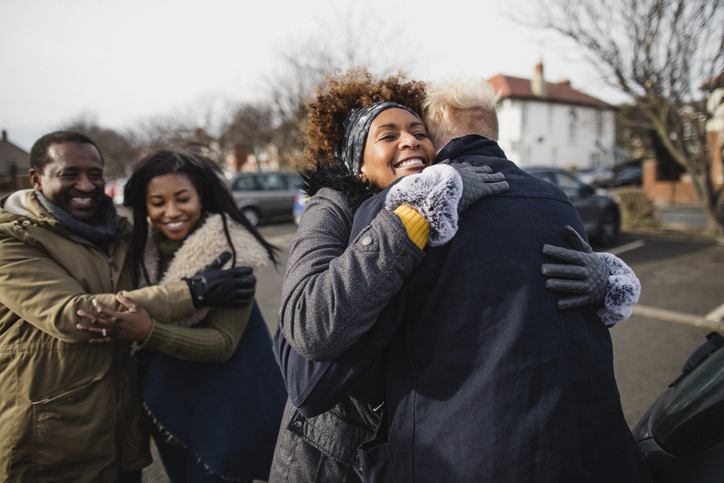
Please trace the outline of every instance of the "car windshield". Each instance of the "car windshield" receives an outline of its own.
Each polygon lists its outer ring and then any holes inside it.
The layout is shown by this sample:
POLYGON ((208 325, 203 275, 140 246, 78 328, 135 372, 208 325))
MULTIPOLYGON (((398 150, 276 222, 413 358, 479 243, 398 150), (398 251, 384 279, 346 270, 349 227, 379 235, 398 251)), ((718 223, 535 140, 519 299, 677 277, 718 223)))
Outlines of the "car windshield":
POLYGON ((721 348, 706 359, 676 386, 668 394, 657 412, 653 426, 653 433, 664 448, 677 455, 683 456, 703 450, 722 439, 724 432, 724 348, 721 348))

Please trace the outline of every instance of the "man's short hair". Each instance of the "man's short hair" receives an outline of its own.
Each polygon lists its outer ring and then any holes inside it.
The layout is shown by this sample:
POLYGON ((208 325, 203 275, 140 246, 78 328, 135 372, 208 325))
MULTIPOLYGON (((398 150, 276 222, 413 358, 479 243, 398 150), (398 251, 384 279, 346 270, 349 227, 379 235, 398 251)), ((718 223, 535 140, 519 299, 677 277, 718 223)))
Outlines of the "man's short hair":
POLYGON ((43 136, 35 142, 30 151, 30 168, 41 174, 44 172, 45 166, 51 162, 48 152, 51 145, 56 144, 60 144, 70 142, 93 145, 99 153, 102 165, 104 164, 103 156, 95 143, 91 139, 84 135, 76 132, 64 131, 57 131, 43 136))
POLYGON ((480 134, 494 141, 498 141, 498 121, 496 111, 496 104, 500 96, 496 93, 488 82, 483 79, 462 78, 447 80, 428 85, 425 100, 423 104, 424 115, 429 135, 436 147, 449 141, 454 138, 470 134, 480 134))

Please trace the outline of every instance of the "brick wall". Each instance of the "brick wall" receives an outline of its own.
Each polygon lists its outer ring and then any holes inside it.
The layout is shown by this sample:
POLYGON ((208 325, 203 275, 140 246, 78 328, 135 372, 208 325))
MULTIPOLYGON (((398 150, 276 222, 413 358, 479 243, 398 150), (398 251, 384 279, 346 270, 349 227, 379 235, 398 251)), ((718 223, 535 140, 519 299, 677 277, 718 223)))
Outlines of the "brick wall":
POLYGON ((657 180, 657 163, 654 161, 647 161, 643 163, 643 180, 642 185, 648 196, 653 200, 655 204, 694 204, 699 203, 699 199, 693 184, 689 181, 684 180, 676 181, 665 181, 657 180))
MULTIPOLYGON (((642 187, 649 197, 657 204, 699 204, 700 202, 695 188, 690 180, 688 175, 684 174, 679 181, 669 181, 657 180, 657 166, 656 161, 647 161, 643 163, 643 172, 642 187)), ((722 186, 722 170, 721 147, 719 147, 718 154, 715 150, 712 159, 712 180, 715 190, 722 186)), ((710 142, 714 141, 713 137, 710 142)))

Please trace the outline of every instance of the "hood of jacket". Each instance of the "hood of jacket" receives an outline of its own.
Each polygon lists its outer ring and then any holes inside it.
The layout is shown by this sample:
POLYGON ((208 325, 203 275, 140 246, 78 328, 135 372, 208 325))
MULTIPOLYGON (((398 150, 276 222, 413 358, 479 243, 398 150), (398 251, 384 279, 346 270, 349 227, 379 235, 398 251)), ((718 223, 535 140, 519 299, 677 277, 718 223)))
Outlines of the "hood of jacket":
POLYGON ((329 188, 343 193, 348 199, 354 211, 357 209, 361 203, 373 195, 374 191, 356 176, 352 175, 344 165, 339 162, 328 163, 317 161, 314 166, 300 170, 299 174, 301 181, 300 188, 304 190, 309 196, 314 196, 321 188, 329 188))
MULTIPOLYGON (((153 227, 149 225, 149 236, 144 255, 144 261, 150 280, 152 284, 164 284, 181 280, 192 276, 211 263, 224 251, 231 251, 224 233, 222 214, 209 214, 202 226, 197 229, 187 237, 183 244, 176 252, 165 274, 158 274, 158 268, 160 257, 158 247, 154 242, 157 232, 153 227)), ((233 220, 227 220, 230 237, 236 252, 236 267, 245 266, 252 267, 255 271, 269 262, 268 252, 245 227, 233 220)), ((175 321, 172 325, 185 326, 190 326, 204 319, 211 308, 205 307, 198 310, 195 315, 185 319, 175 321)), ((146 286, 142 276, 139 281, 139 286, 146 286)), ((230 260, 223 268, 231 268, 230 260)))
MULTIPOLYGON (((41 245, 33 235, 34 231, 27 228, 36 227, 51 231, 70 239, 79 244, 93 246, 92 242, 81 236, 65 229, 59 221, 48 212, 38 199, 33 189, 24 189, 11 193, 0 200, 0 231, 21 241, 31 246, 43 249, 41 245)), ((117 238, 130 241, 131 225, 125 217, 118 217, 118 225, 121 231, 117 238)))

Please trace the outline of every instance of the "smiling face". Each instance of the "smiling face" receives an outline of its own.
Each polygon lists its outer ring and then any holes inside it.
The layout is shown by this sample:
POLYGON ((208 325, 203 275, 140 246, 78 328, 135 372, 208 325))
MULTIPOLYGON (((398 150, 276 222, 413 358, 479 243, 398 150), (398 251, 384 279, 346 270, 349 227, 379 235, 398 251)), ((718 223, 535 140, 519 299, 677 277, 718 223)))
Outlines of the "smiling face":
POLYGON ((171 173, 155 177, 148 183, 146 193, 146 204, 149 217, 154 228, 164 234, 167 238, 177 241, 184 240, 199 221, 202 212, 201 201, 198 193, 191 181, 186 175, 177 173, 171 173))
POLYGON ((422 171, 426 166, 430 165, 435 156, 435 150, 427 135, 425 126, 419 118, 404 109, 396 108, 391 108, 385 110, 378 115, 372 123, 367 137, 360 176, 362 180, 375 186, 378 191, 382 190, 398 178, 422 171))
POLYGON ((105 181, 103 174, 103 164, 98 150, 91 144, 71 142, 50 145, 48 149, 48 155, 50 162, 44 166, 42 174, 33 169, 29 170, 29 178, 34 189, 42 193, 45 197, 77 219, 85 221, 92 219, 97 213, 103 197, 105 181))

